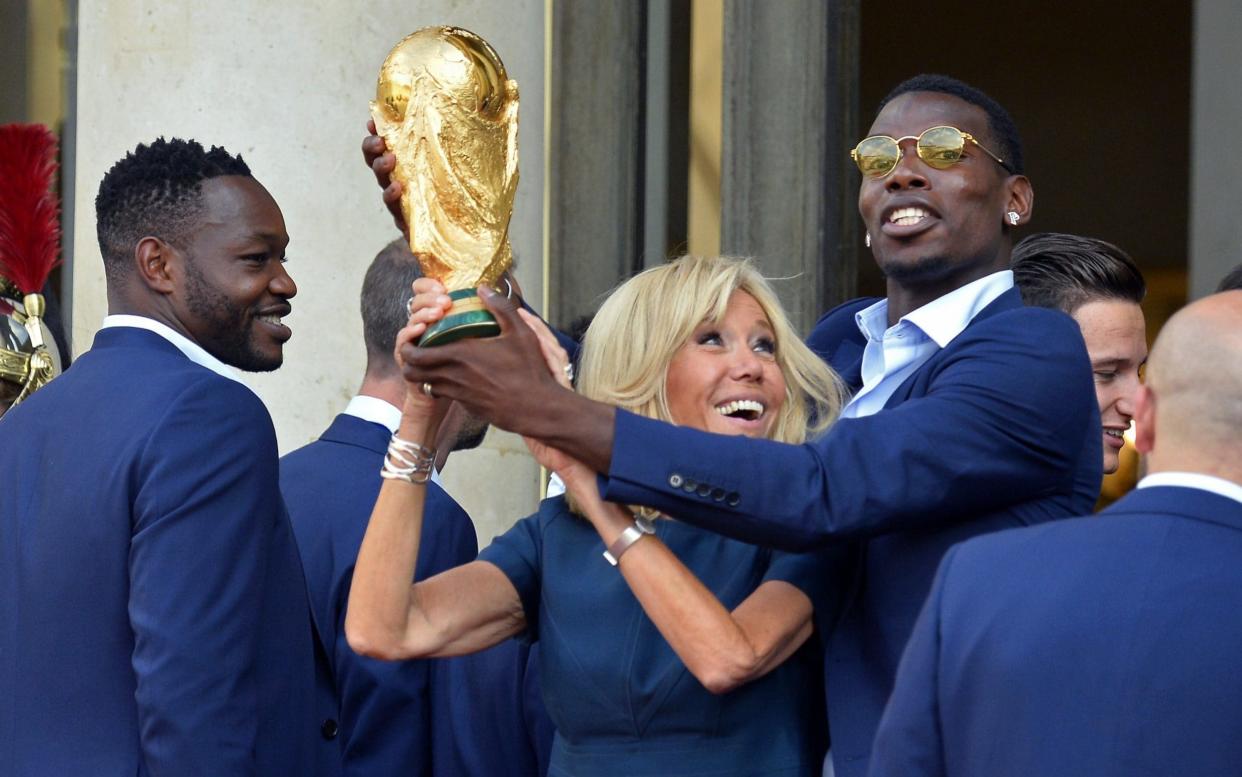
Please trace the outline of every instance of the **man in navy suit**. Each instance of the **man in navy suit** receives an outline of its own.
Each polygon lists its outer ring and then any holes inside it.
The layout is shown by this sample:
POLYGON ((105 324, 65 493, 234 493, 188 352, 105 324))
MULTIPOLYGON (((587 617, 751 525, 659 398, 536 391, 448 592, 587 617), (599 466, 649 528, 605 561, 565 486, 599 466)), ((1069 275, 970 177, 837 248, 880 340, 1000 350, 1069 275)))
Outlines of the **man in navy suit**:
MULTIPOLYGON (((511 640, 483 653, 458 659, 391 663, 358 656, 347 644, 343 626, 354 562, 382 481, 379 474, 390 437, 399 425, 406 387, 394 359, 395 336, 407 322, 411 283, 422 274, 405 240, 395 240, 379 253, 365 275, 360 302, 368 364, 359 392, 319 439, 281 459, 281 484, 306 569, 312 601, 332 657, 339 708, 341 756, 346 774, 376 777, 543 775, 553 730, 539 698, 536 678, 527 671, 530 649, 511 640)), ((439 485, 435 476, 429 490, 418 569, 420 579, 473 560, 477 554, 476 532, 467 514, 439 485)), ((488 426, 454 406, 441 428, 437 469, 442 469, 449 452, 478 446, 488 426)))
POLYGON ((1157 339, 1136 407, 1136 447, 1147 456, 1148 474, 1134 491, 1097 516, 977 538, 952 548, 945 557, 901 663, 896 686, 878 732, 871 773, 875 777, 1035 775, 1191 775, 1211 777, 1242 774, 1242 674, 1237 670, 1242 640, 1242 399, 1242 290, 1209 296, 1173 316, 1157 339))
POLYGON ((8 483, 0 492, 0 684, 6 695, 0 710, 0 759, 6 775, 254 775, 334 775, 340 767, 320 732, 326 682, 295 542, 278 490, 276 438, 265 406, 230 370, 268 371, 279 367, 290 330, 283 322, 297 288, 283 266, 288 238, 280 208, 239 157, 190 141, 162 139, 131 152, 104 176, 96 202, 98 235, 106 274, 109 314, 90 349, 71 369, 0 420, 0 467, 8 483))
MULTIPOLYGON (((1023 171, 1019 134, 1005 110, 981 92, 945 76, 919 76, 891 92, 855 155, 863 174, 858 204, 875 258, 887 277, 887 298, 846 303, 822 317, 808 340, 856 392, 841 419, 821 438, 801 446, 703 433, 635 416, 564 391, 541 367, 537 345, 513 315, 513 305, 484 289, 480 293, 502 322, 503 335, 489 340, 405 351, 406 376, 460 402, 497 425, 562 449, 600 472, 605 498, 625 504, 646 504, 688 522, 745 540, 787 549, 805 549, 845 541, 856 543, 855 566, 840 570, 841 611, 833 622, 820 622, 828 641, 825 664, 833 760, 838 775, 864 775, 875 730, 891 688, 900 655, 944 550, 969 536, 1088 512, 1099 493, 1101 459, 1099 421, 1083 339, 1075 323, 1061 312, 1024 307, 1008 270, 1012 229, 1030 219, 1034 192, 1023 171)), ((441 290, 424 281, 414 305, 433 319, 444 307, 441 290)), ((388 159, 379 156, 373 165, 382 184, 388 159)), ((378 145, 369 138, 364 148, 374 156, 378 145)))

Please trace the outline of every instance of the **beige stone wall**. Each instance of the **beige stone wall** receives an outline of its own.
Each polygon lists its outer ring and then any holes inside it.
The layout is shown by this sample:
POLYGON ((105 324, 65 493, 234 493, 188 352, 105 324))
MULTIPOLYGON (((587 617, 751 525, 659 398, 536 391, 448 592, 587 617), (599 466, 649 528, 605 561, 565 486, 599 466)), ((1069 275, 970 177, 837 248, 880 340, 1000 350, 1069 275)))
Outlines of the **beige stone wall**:
MULTIPOLYGON (((283 453, 316 438, 359 386, 364 361, 357 301, 363 273, 372 256, 396 234, 359 152, 376 73, 389 48, 406 33, 428 24, 455 24, 478 32, 494 45, 521 89, 521 179, 511 232, 523 287, 537 304, 543 287, 544 90, 544 0, 372 1, 364 4, 317 0, 217 0, 207 4, 182 0, 81 0, 79 12, 76 197, 72 338, 76 353, 87 349, 106 311, 105 289, 95 234, 93 199, 105 170, 137 144, 161 135, 190 137, 240 152, 283 209, 291 239, 288 268, 300 287, 288 322, 294 332, 283 367, 274 373, 244 377, 271 410, 283 453)), ((537 504, 539 471, 516 438, 493 432, 480 450, 456 456, 445 475, 449 489, 475 518, 481 544, 537 504)))

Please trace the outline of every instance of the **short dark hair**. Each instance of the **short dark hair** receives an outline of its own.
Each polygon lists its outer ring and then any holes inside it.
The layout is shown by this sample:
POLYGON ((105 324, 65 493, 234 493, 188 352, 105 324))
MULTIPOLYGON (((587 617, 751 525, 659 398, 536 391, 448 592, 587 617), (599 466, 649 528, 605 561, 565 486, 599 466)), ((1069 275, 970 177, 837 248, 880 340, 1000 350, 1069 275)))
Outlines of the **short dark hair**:
POLYGON ((1102 299, 1113 299, 1141 303, 1146 293, 1146 285, 1140 270, 1128 254, 1116 246, 1103 240, 1063 233, 1037 233, 1029 236, 1016 245, 1010 259, 1015 282, 1026 305, 1058 309, 1070 315, 1086 302, 1102 299))
POLYGON ((367 270, 362 287, 360 308, 363 322, 364 339, 369 359, 374 358, 391 362, 397 334, 408 321, 407 301, 412 297, 411 283, 422 276, 421 267, 406 241, 400 238, 391 242, 379 252, 367 270))
POLYGON ((989 134, 998 147, 994 151, 1003 159, 1013 173, 1024 174, 1024 158, 1021 140, 1015 124, 1007 110, 992 98, 980 90, 952 77, 936 74, 919 74, 897 85, 880 103, 877 113, 893 100, 902 95, 913 92, 931 92, 951 95, 982 109, 987 116, 989 134))
POLYGON ((134 246, 145 236, 152 235, 177 246, 188 229, 194 225, 200 212, 201 185, 205 180, 219 176, 251 176, 250 170, 241 157, 214 146, 208 152, 197 141, 175 138, 168 140, 161 137, 150 144, 140 144, 112 167, 103 178, 96 198, 97 234, 107 276, 113 282, 126 277, 120 272, 132 258, 134 246))
POLYGON ((1233 290, 1242 290, 1242 263, 1232 269, 1221 281, 1216 290, 1216 293, 1233 290))

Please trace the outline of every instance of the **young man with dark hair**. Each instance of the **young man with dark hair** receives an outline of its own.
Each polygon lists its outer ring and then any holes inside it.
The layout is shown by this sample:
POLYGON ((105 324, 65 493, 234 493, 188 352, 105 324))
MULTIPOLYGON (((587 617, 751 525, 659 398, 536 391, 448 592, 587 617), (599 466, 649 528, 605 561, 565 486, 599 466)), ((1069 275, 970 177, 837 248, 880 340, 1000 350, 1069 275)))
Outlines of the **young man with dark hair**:
POLYGON ((1145 280, 1131 258, 1119 248, 1102 240, 1061 233, 1042 233, 1029 236, 1015 247, 1011 263, 1015 282, 1026 304, 1061 310, 1074 318, 1081 328, 1091 362, 1102 425, 1103 469, 1105 474, 1117 471, 1124 432, 1130 427, 1147 352, 1145 321, 1140 305, 1146 293, 1145 280))
POLYGON ((335 744, 324 740, 332 711, 329 679, 319 651, 294 538, 278 489, 275 433, 264 405, 229 369, 272 370, 280 366, 295 285, 283 266, 288 238, 280 208, 239 157, 191 141, 162 139, 131 152, 105 175, 97 199, 98 234, 106 270, 109 313, 90 350, 66 373, 5 416, 0 428, 0 466, 10 485, 0 491, 0 683, 9 695, 0 712, 0 760, 12 775, 174 774, 183 776, 336 774, 335 744))
MULTIPOLYGON (((1008 272, 1012 228, 1030 219, 1034 191, 1020 169, 1020 144, 1004 111, 970 87, 945 77, 921 77, 896 88, 852 154, 863 174, 857 203, 877 262, 887 278, 887 298, 850 301, 823 316, 808 340, 856 392, 840 418, 823 437, 800 446, 710 434, 638 417, 562 389, 546 372, 534 337, 522 326, 511 304, 485 289, 479 292, 503 325, 498 338, 403 351, 406 378, 463 403, 493 423, 560 449, 601 473, 604 497, 617 503, 650 506, 681 520, 757 544, 800 550, 848 541, 856 550, 857 567, 839 570, 841 613, 820 623, 828 643, 825 665, 833 760, 838 776, 864 775, 873 738, 903 648, 942 553, 968 536, 1087 512, 1099 494, 1100 460, 1098 420, 1086 354, 1078 327, 1062 313, 1024 306, 1008 272)), ((441 287, 425 279, 416 284, 415 320, 437 321, 448 302, 441 287)), ((388 180, 391 162, 377 138, 367 138, 363 147, 390 204, 401 188, 388 180)))
POLYGON ((1153 346, 1149 376, 1136 401, 1136 447, 1147 456, 1148 472, 1136 489, 1097 516, 978 537, 953 548, 944 557, 906 651, 876 740, 871 777, 1006 777, 1177 775, 1232 777, 1242 773, 1242 739, 1236 734, 1242 714, 1242 675, 1237 670, 1242 637, 1242 439, 1242 290, 1201 299, 1170 318, 1153 346))
MULTIPOLYGON (((517 777, 540 777, 545 771, 553 730, 542 705, 528 647, 511 640, 479 654, 453 659, 388 662, 358 656, 347 644, 343 626, 355 559, 382 482, 380 472, 389 441, 399 424, 406 388, 393 355, 398 331, 407 324, 412 282, 421 277, 420 267, 405 241, 398 238, 379 252, 365 274, 361 295, 361 313, 367 360, 361 388, 318 440, 284 456, 280 464, 281 485, 305 566, 312 604, 330 652, 340 713, 339 741, 345 773, 378 777, 486 777, 500 773, 517 777)), ((470 517, 440 486, 434 473, 428 491, 418 571, 420 580, 475 559, 479 547, 470 517)), ((488 426, 454 405, 439 432, 436 471, 442 470, 449 452, 477 447, 488 426)))

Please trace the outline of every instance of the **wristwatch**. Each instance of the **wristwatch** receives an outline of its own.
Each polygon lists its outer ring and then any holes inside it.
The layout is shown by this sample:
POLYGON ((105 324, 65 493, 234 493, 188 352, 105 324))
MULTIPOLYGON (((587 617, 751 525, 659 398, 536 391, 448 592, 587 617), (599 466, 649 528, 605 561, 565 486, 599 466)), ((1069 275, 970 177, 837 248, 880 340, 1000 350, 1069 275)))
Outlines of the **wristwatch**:
POLYGON ((656 533, 653 523, 649 520, 640 516, 636 516, 633 523, 625 529, 610 546, 602 554, 610 565, 616 566, 621 556, 635 543, 644 536, 656 533))

